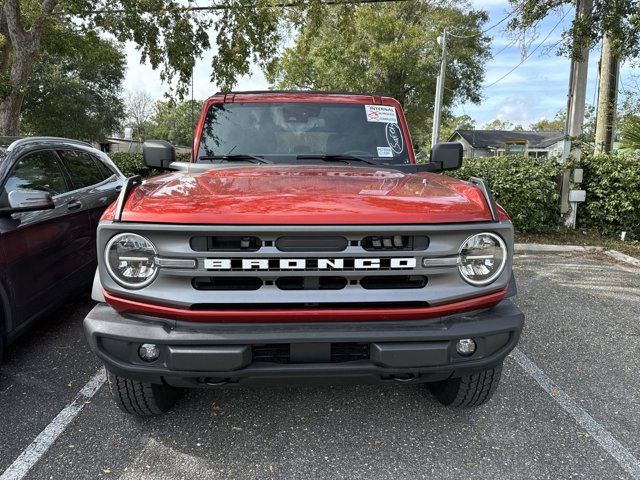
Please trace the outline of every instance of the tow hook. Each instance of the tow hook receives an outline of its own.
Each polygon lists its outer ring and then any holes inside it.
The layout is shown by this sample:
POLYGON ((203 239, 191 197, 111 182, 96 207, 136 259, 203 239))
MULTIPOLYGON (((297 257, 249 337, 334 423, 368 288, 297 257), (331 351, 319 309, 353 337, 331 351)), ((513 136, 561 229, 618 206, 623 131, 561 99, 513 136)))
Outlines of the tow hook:
POLYGON ((221 386, 230 383, 229 379, 223 379, 204 378, 200 381, 208 386, 221 386))
POLYGON ((390 377, 394 380, 400 383, 409 383, 415 380, 420 376, 416 374, 406 374, 408 375, 400 376, 394 376, 390 377))

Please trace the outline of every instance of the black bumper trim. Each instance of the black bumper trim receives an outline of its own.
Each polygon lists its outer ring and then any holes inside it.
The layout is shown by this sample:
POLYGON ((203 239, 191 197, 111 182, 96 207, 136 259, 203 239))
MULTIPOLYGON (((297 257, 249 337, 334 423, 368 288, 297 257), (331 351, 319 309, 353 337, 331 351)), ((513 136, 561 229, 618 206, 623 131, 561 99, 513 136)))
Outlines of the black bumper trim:
POLYGON ((289 323, 269 324, 197 324, 165 320, 122 317, 106 304, 98 304, 84 320, 85 331, 90 347, 104 362, 108 369, 119 375, 155 383, 165 382, 176 385, 195 386, 253 380, 309 380, 321 377, 359 381, 398 379, 408 376, 423 381, 432 381, 486 368, 499 364, 518 342, 524 319, 519 309, 509 300, 504 300, 493 308, 435 319, 385 322, 289 323), (276 363, 251 361, 251 346, 269 344, 327 344, 347 342, 370 343, 371 354, 369 359, 334 363, 324 361, 316 363, 276 363), (160 359, 146 364, 136 354, 141 343, 155 343, 161 347, 160 359), (474 338, 479 346, 477 352, 469 357, 462 357, 455 352, 455 339, 474 338))

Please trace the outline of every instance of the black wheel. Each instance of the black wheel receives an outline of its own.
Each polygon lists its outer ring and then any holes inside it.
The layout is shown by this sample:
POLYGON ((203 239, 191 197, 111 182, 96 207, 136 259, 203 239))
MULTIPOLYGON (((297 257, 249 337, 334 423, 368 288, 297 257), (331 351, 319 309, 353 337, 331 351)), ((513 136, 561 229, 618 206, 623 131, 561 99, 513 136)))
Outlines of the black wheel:
POLYGON ((160 415, 167 412, 175 404, 181 393, 179 389, 165 385, 145 383, 138 381, 118 376, 108 371, 108 380, 111 393, 115 401, 121 410, 129 414, 145 417, 160 415))
POLYGON ((430 389, 439 402, 446 406, 457 408, 466 408, 480 406, 490 399, 498 385, 501 377, 502 363, 494 368, 488 369, 469 375, 457 378, 453 378, 442 381, 429 384, 430 389))

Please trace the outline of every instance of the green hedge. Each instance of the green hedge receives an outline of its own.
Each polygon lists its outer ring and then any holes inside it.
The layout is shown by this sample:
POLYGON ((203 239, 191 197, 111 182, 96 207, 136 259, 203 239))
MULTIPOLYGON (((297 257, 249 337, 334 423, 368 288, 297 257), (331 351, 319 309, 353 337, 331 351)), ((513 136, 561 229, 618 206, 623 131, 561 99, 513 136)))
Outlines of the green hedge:
MULTIPOLYGON (((138 175, 146 178, 164 173, 161 170, 153 169, 144 165, 143 158, 141 153, 136 153, 116 152, 109 155, 110 157, 126 177, 138 175)), ((189 154, 177 154, 177 161, 189 161, 189 154)))
POLYGON ((495 200, 509 212, 515 229, 522 232, 540 232, 554 228, 559 224, 559 219, 557 177, 559 169, 555 160, 541 158, 537 159, 521 156, 503 156, 468 159, 464 159, 462 169, 447 174, 466 180, 472 176, 480 177, 487 181, 494 195, 495 200))
POLYGON ((582 159, 581 166, 584 170, 584 180, 582 186, 586 191, 586 202, 580 205, 578 212, 578 219, 579 225, 594 228, 606 235, 619 235, 621 231, 626 231, 629 239, 640 239, 640 157, 630 153, 628 154, 596 155, 587 157, 582 159))

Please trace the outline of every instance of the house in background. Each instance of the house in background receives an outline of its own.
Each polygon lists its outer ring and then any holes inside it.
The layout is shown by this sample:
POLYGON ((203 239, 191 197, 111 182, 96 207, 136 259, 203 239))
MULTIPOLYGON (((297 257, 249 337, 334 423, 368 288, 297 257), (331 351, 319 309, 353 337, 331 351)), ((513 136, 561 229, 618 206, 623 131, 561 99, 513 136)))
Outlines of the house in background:
MULTIPOLYGON (((94 142, 93 147, 99 149, 106 153, 117 153, 121 152, 130 153, 142 153, 142 142, 139 140, 115 137, 107 137, 99 142, 94 142)), ((185 146, 175 146, 176 153, 181 154, 187 154, 191 153, 191 147, 185 146)))
POLYGON ((545 157, 559 157, 562 153, 564 138, 564 134, 560 132, 493 130, 455 130, 453 134, 449 137, 448 141, 462 143, 465 158, 502 156, 511 154, 524 155, 536 158, 545 157))

